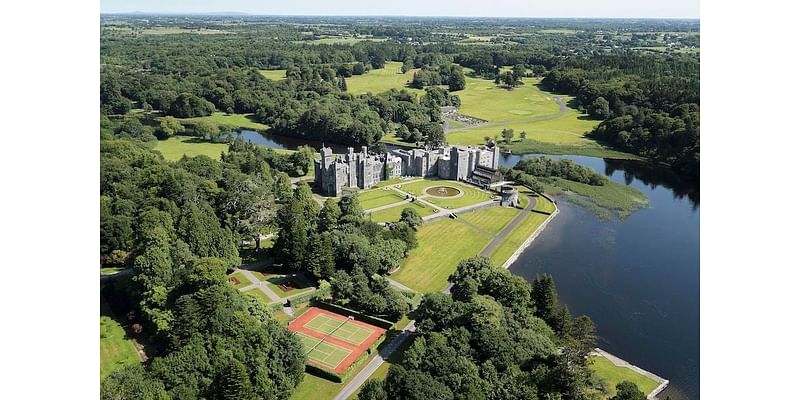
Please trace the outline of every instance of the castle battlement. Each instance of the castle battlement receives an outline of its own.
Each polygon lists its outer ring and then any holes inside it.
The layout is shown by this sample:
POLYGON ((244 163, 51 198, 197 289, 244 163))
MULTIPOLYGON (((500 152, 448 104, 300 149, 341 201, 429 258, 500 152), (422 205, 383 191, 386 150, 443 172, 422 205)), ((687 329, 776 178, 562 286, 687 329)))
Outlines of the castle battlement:
POLYGON ((369 154, 366 145, 356 154, 351 146, 346 154, 334 154, 331 148, 322 146, 320 160, 315 160, 315 181, 324 195, 341 195, 344 188, 368 189, 381 181, 404 176, 437 177, 442 179, 483 181, 497 175, 496 171, 499 165, 499 147, 489 148, 482 146, 472 147, 446 146, 434 149, 396 149, 384 154, 369 154), (474 175, 476 169, 481 171, 474 175))

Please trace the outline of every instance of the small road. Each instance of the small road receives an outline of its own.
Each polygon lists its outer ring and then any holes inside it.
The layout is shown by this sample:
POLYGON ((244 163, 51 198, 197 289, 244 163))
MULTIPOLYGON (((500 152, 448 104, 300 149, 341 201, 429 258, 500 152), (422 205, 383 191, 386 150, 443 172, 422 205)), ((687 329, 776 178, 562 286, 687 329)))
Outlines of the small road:
POLYGON ((394 280, 387 277, 386 278, 390 285, 391 285, 397 288, 405 291, 416 292, 416 291, 394 280))
POLYGON ((356 392, 384 362, 394 352, 407 340, 412 336, 415 329, 415 321, 411 320, 406 326, 389 344, 379 351, 379 352, 348 384, 347 383, 333 400, 346 400, 356 392))
MULTIPOLYGON (((422 218, 424 222, 427 222, 441 218, 448 217, 451 213, 458 214, 476 210, 481 208, 499 205, 499 201, 493 199, 486 201, 455 209, 444 209, 437 207, 441 212, 434 214, 426 216, 422 218)), ((420 200, 424 201, 424 199, 420 199, 420 200)))
POLYGON ((481 256, 489 257, 491 254, 506 238, 525 218, 530 211, 535 207, 537 199, 526 195, 529 200, 528 205, 499 233, 495 237, 479 254, 481 256))

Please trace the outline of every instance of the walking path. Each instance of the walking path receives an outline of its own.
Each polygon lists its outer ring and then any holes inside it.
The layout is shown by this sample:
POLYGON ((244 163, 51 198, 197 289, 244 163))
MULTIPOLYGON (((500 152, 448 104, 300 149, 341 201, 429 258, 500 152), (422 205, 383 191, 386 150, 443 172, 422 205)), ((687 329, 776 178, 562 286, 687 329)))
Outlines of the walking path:
POLYGON ((658 394, 668 385, 669 381, 641 368, 631 364, 599 348, 595 348, 590 354, 604 357, 610 361, 616 366, 630 369, 659 383, 659 385, 651 392, 647 395, 647 399, 655 399, 658 394))
POLYGON ((497 234, 494 238, 479 254, 481 256, 489 257, 492 253, 518 225, 520 225, 527 215, 536 205, 536 198, 523 194, 525 196, 529 199, 528 205, 519 213, 515 217, 501 232, 497 234))
POLYGON ((405 291, 416 292, 415 290, 408 287, 388 277, 386 277, 386 278, 390 285, 394 286, 397 288, 405 291))
MULTIPOLYGON (((422 218, 424 222, 427 222, 441 218, 448 217, 452 213, 458 215, 458 214, 476 210, 482 208, 499 205, 499 201, 493 199, 463 207, 455 209, 443 209, 438 207, 441 211, 438 213, 426 216, 422 218)), ((418 200, 424 201, 424 199, 420 199, 418 200)))
POLYGON ((406 326, 387 346, 380 350, 378 354, 347 384, 341 390, 334 400, 346 400, 356 392, 384 362, 388 358, 407 340, 412 336, 415 329, 415 321, 411 320, 406 326))
POLYGON ((240 272, 248 278, 253 284, 245 286, 239 289, 239 291, 243 292, 250 289, 255 287, 267 296, 268 296, 273 303, 277 302, 281 302, 284 300, 266 287, 266 283, 262 281, 255 276, 252 271, 244 269, 238 269, 235 271, 240 272))

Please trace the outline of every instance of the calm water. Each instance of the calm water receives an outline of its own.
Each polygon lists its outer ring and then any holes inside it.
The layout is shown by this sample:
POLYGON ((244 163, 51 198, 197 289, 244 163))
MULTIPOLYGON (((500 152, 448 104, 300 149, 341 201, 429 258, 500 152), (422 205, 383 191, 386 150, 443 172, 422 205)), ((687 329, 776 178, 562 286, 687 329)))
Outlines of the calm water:
MULTIPOLYGON (((240 137, 255 144, 277 149, 289 149, 293 150, 303 145, 307 145, 312 147, 317 150, 321 148, 323 144, 322 142, 286 136, 277 135, 266 133, 262 133, 250 130, 243 130, 234 133, 234 137, 240 137)), ((345 153, 348 146, 330 143, 326 143, 325 145, 332 148, 335 153, 345 153)), ((355 148, 357 153, 361 148, 355 148)))
MULTIPOLYGON (((699 188, 668 172, 650 168, 640 163, 577 156, 555 157, 567 158, 609 176, 611 180, 637 188, 649 197, 649 207, 636 212, 623 221, 603 221, 585 210, 566 201, 559 201, 560 214, 510 268, 512 272, 530 279, 542 272, 554 275, 561 301, 569 307, 573 315, 588 314, 596 324, 600 347, 634 364, 670 380, 670 384, 660 397, 676 399, 699 399, 699 277, 700 234, 699 188)), ((520 158, 510 155, 502 164, 512 166, 520 158)))

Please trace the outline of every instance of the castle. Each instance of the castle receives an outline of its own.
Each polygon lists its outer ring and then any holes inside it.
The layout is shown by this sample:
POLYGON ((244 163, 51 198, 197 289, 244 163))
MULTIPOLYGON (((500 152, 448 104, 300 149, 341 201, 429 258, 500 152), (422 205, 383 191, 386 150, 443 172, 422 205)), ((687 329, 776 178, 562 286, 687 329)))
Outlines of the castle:
POLYGON ((324 146, 320 151, 321 158, 315 161, 315 182, 325 196, 339 196, 345 188, 366 189, 372 187, 382 180, 386 180, 403 176, 436 177, 443 179, 460 180, 484 185, 502 180, 502 177, 497 170, 499 163, 499 148, 446 146, 436 149, 396 149, 382 155, 369 154, 365 145, 360 152, 355 154, 353 148, 348 148, 347 154, 333 154, 332 149, 324 146))

